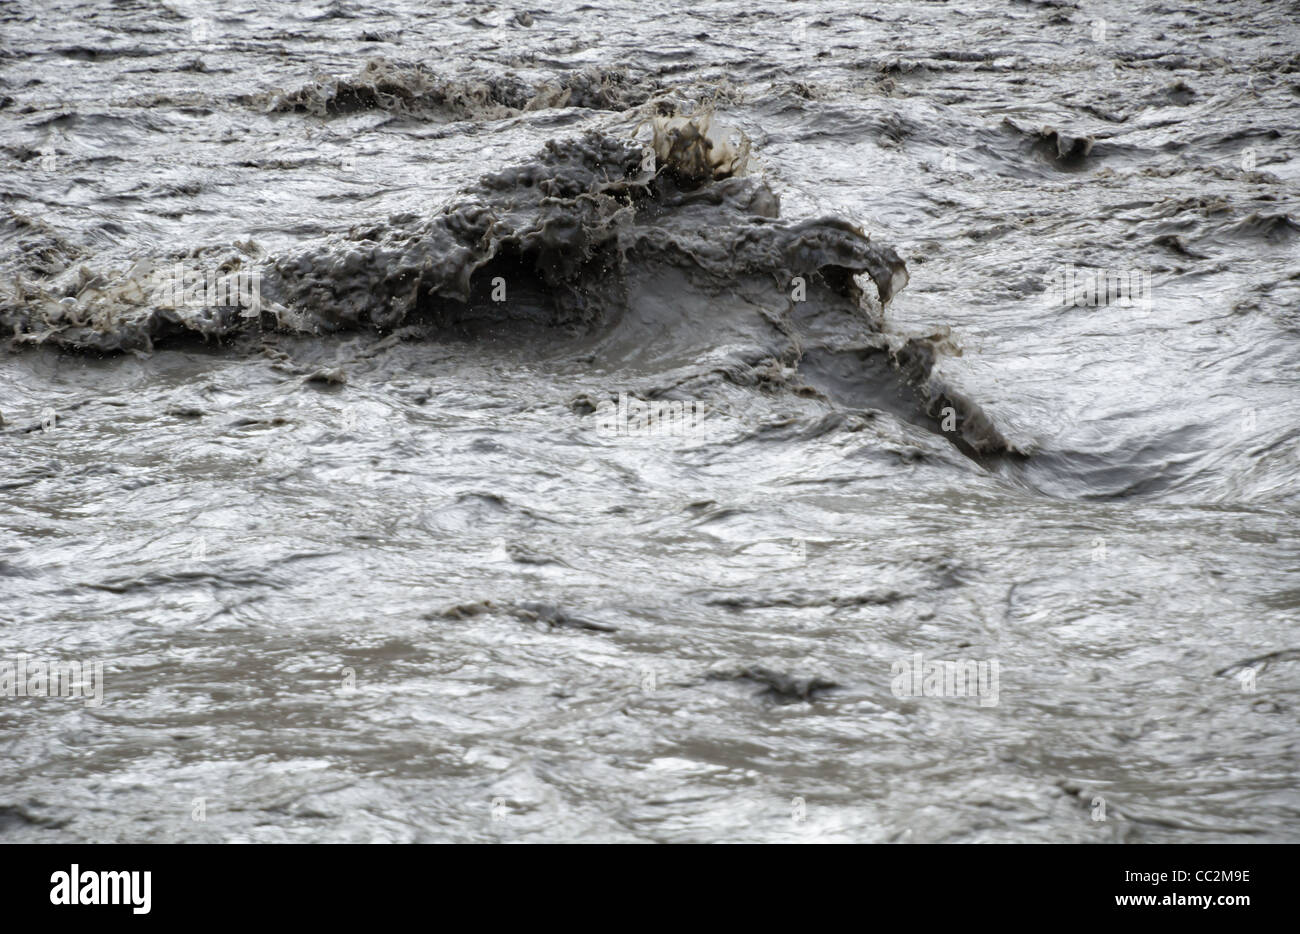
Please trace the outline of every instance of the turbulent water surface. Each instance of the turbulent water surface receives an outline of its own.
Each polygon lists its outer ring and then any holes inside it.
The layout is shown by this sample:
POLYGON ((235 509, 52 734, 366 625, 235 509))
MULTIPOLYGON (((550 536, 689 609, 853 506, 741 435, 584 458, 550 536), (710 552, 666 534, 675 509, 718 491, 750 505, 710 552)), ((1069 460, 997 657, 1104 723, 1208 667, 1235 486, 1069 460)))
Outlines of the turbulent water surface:
POLYGON ((1300 529, 1300 8, 1295 3, 881 2, 562 3, 546 10, 476 3, 38 2, 0 8, 0 738, 0 841, 478 841, 1251 842, 1300 840, 1298 764, 1300 529), (102 665, 102 699, 41 695, 23 665, 102 665), (926 689, 921 675, 942 660, 981 672, 977 690, 926 689), (166 285, 177 265, 205 277, 198 292, 166 285))

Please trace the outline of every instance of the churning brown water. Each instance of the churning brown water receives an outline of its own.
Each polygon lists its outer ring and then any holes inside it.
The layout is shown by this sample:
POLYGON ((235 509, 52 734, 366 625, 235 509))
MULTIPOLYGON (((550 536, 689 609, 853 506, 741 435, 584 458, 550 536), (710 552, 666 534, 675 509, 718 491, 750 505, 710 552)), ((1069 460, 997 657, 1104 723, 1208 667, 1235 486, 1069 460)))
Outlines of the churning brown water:
POLYGON ((0 8, 0 337, 0 841, 1293 841, 1300 837, 1297 751, 1300 461, 1300 11, 1295 3, 721 2, 672 9, 620 0, 534 9, 477 3, 39 3, 0 8), (75 663, 91 697, 54 696, 48 670, 75 663))

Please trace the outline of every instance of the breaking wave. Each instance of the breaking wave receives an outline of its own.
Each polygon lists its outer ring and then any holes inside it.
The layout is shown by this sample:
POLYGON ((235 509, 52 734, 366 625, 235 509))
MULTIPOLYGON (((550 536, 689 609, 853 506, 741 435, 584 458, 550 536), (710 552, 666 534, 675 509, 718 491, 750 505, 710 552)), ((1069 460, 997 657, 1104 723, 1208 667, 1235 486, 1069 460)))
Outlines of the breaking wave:
POLYGON ((364 329, 432 340, 490 335, 497 340, 568 347, 580 339, 608 367, 648 362, 666 371, 679 359, 712 360, 725 345, 728 364, 707 370, 743 384, 756 369, 779 375, 764 380, 848 404, 883 406, 936 431, 946 416, 962 427, 945 429, 969 453, 1006 452, 1012 449, 975 404, 933 374, 942 340, 892 335, 883 327, 883 307, 908 281, 907 267, 895 250, 836 216, 783 221, 777 194, 751 167, 749 140, 702 115, 651 118, 647 140, 621 140, 598 133, 548 143, 535 159, 487 175, 451 203, 427 216, 400 214, 283 256, 264 256, 254 242, 192 253, 186 260, 215 270, 206 289, 178 283, 167 260, 141 260, 121 276, 99 273, 71 262, 56 276, 19 281, 0 306, 0 324, 17 344, 45 344, 82 352, 148 351, 160 342, 189 338, 231 345, 266 332, 309 335, 364 329), (857 277, 874 283, 876 303, 863 292, 857 277))
POLYGON ((445 77, 423 65, 398 65, 381 57, 370 59, 356 74, 346 77, 324 76, 291 91, 273 90, 246 97, 244 101, 266 111, 307 113, 324 118, 371 110, 424 119, 481 119, 506 117, 524 112, 563 107, 577 107, 606 111, 622 111, 646 102, 654 88, 641 81, 631 81, 626 69, 590 67, 531 83, 515 75, 486 75, 479 77, 445 77))

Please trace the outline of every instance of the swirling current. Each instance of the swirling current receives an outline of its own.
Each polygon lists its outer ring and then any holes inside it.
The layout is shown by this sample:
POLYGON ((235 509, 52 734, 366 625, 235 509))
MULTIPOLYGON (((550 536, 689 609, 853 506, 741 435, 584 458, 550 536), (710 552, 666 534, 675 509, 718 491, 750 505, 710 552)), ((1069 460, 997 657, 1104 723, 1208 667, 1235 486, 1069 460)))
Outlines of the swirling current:
POLYGON ((1300 27, 1295 3, 916 2, 720 2, 665 9, 621 0, 528 7, 478 3, 15 2, 0 9, 0 842, 1293 842, 1299 839, 1300 559, 1300 27))

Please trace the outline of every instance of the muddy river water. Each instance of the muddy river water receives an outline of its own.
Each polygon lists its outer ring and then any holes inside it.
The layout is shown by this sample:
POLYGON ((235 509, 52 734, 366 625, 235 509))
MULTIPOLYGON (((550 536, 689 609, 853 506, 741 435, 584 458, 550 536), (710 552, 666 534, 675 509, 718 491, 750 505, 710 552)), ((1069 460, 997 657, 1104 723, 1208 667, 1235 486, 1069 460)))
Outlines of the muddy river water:
POLYGON ((1300 840, 1300 547, 1300 10, 1295 3, 875 2, 554 3, 549 9, 480 3, 20 2, 0 10, 0 841, 450 841, 1259 842, 1300 840), (76 662, 84 697, 51 688, 76 662))

